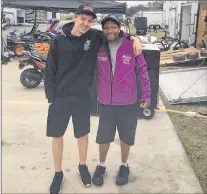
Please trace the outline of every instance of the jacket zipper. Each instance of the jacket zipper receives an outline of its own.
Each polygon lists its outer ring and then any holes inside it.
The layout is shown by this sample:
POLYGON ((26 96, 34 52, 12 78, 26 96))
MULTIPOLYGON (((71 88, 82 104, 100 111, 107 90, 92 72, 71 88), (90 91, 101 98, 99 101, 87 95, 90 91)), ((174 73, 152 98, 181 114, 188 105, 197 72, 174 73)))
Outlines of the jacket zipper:
MULTIPOLYGON (((117 63, 117 56, 119 49, 123 46, 124 42, 122 42, 122 43, 117 50, 116 57, 116 61, 117 63)), ((115 77, 116 70, 117 66, 116 68, 116 63, 115 64, 114 77, 115 77)))
MULTIPOLYGON (((110 106, 112 103, 112 96, 113 96, 112 92, 113 94, 112 89, 114 78, 112 81, 112 76, 113 78, 115 76, 116 68, 116 64, 115 67, 114 76, 113 76, 112 65, 111 57, 109 56, 111 56, 110 53, 109 45, 107 44, 106 43, 105 48, 106 52, 108 56, 108 58, 110 62, 110 86, 111 84, 110 91, 110 95, 111 93, 110 98, 110 106)), ((120 45, 117 51, 116 56, 116 62, 117 60, 117 54, 120 48, 124 43, 124 39, 121 45, 120 45)))
POLYGON ((106 52, 109 60, 110 62, 110 87, 111 85, 110 90, 110 105, 112 102, 112 63, 110 55, 110 50, 107 42, 104 46, 106 52))
POLYGON ((117 66, 116 68, 116 66, 118 53, 119 49, 123 46, 124 42, 124 39, 122 43, 117 50, 116 57, 115 67, 114 71, 114 75, 113 75, 112 68, 112 61, 111 64, 111 76, 113 76, 113 81, 112 79, 111 83, 111 97, 110 106, 112 103, 112 88, 113 84, 116 71, 117 66))

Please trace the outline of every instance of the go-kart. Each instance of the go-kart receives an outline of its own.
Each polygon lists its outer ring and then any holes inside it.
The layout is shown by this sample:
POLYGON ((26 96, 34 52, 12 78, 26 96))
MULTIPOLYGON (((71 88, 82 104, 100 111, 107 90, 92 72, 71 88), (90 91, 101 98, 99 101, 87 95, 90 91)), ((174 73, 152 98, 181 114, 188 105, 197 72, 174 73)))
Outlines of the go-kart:
POLYGON ((29 47, 26 45, 30 44, 34 44, 35 47, 41 51, 39 52, 46 52, 40 49, 39 48, 41 43, 42 44, 47 45, 47 48, 50 43, 50 42, 53 37, 50 32, 45 32, 37 31, 38 24, 34 24, 33 28, 32 28, 31 32, 27 33, 23 33, 18 36, 11 36, 11 33, 8 37, 7 35, 7 47, 9 50, 14 52, 15 56, 20 57, 23 55, 23 51, 25 50, 28 51, 29 47))

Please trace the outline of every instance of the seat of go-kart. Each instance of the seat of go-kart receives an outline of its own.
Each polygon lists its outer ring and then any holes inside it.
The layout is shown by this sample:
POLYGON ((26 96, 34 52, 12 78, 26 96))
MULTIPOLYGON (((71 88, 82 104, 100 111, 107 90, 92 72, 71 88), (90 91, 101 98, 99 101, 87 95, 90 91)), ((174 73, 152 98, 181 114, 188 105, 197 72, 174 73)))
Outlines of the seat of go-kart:
POLYGON ((47 54, 38 54, 41 59, 46 62, 47 58, 47 54))
POLYGON ((23 34, 21 37, 21 40, 24 41, 33 41, 33 39, 34 39, 32 34, 30 33, 25 33, 27 34, 23 34))
POLYGON ((42 54, 35 52, 33 53, 36 55, 42 60, 46 62, 47 58, 47 54, 42 54))

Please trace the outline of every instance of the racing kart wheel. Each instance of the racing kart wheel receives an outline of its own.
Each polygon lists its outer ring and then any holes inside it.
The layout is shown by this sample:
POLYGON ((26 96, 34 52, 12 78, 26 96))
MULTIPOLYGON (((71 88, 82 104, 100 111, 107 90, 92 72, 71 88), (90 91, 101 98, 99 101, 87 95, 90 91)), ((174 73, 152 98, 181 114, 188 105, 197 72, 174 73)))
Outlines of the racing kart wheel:
POLYGON ((151 108, 147 108, 145 109, 141 109, 141 116, 145 119, 149 119, 153 118, 155 114, 155 110, 151 108))
POLYGON ((16 45, 14 49, 14 53, 17 57, 21 57, 23 54, 24 49, 25 50, 23 46, 21 45, 17 45, 17 47, 16 45))

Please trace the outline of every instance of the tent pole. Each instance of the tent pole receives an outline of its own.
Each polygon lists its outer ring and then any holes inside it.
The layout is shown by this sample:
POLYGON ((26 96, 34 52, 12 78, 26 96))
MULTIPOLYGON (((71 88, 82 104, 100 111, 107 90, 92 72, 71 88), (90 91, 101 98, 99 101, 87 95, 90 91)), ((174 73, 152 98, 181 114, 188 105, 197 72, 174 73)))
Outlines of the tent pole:
POLYGON ((31 30, 31 33, 36 32, 37 28, 37 10, 34 10, 35 18, 34 17, 34 22, 33 26, 31 30))
POLYGON ((3 0, 1 2, 1 57, 4 51, 4 49, 3 40, 4 42, 3 37, 2 28, 3 24, 2 26, 3 20, 3 11, 4 9, 3 4, 3 0))
POLYGON ((5 42, 3 38, 2 28, 3 18, 3 13, 4 9, 3 4, 3 0, 1 2, 1 61, 3 61, 3 63, 7 64, 7 63, 3 58, 4 49, 5 51, 6 49, 9 54, 10 55, 9 51, 5 42))
POLYGON ((37 10, 35 10, 35 17, 34 22, 35 20, 34 24, 36 25, 37 14, 37 10))

